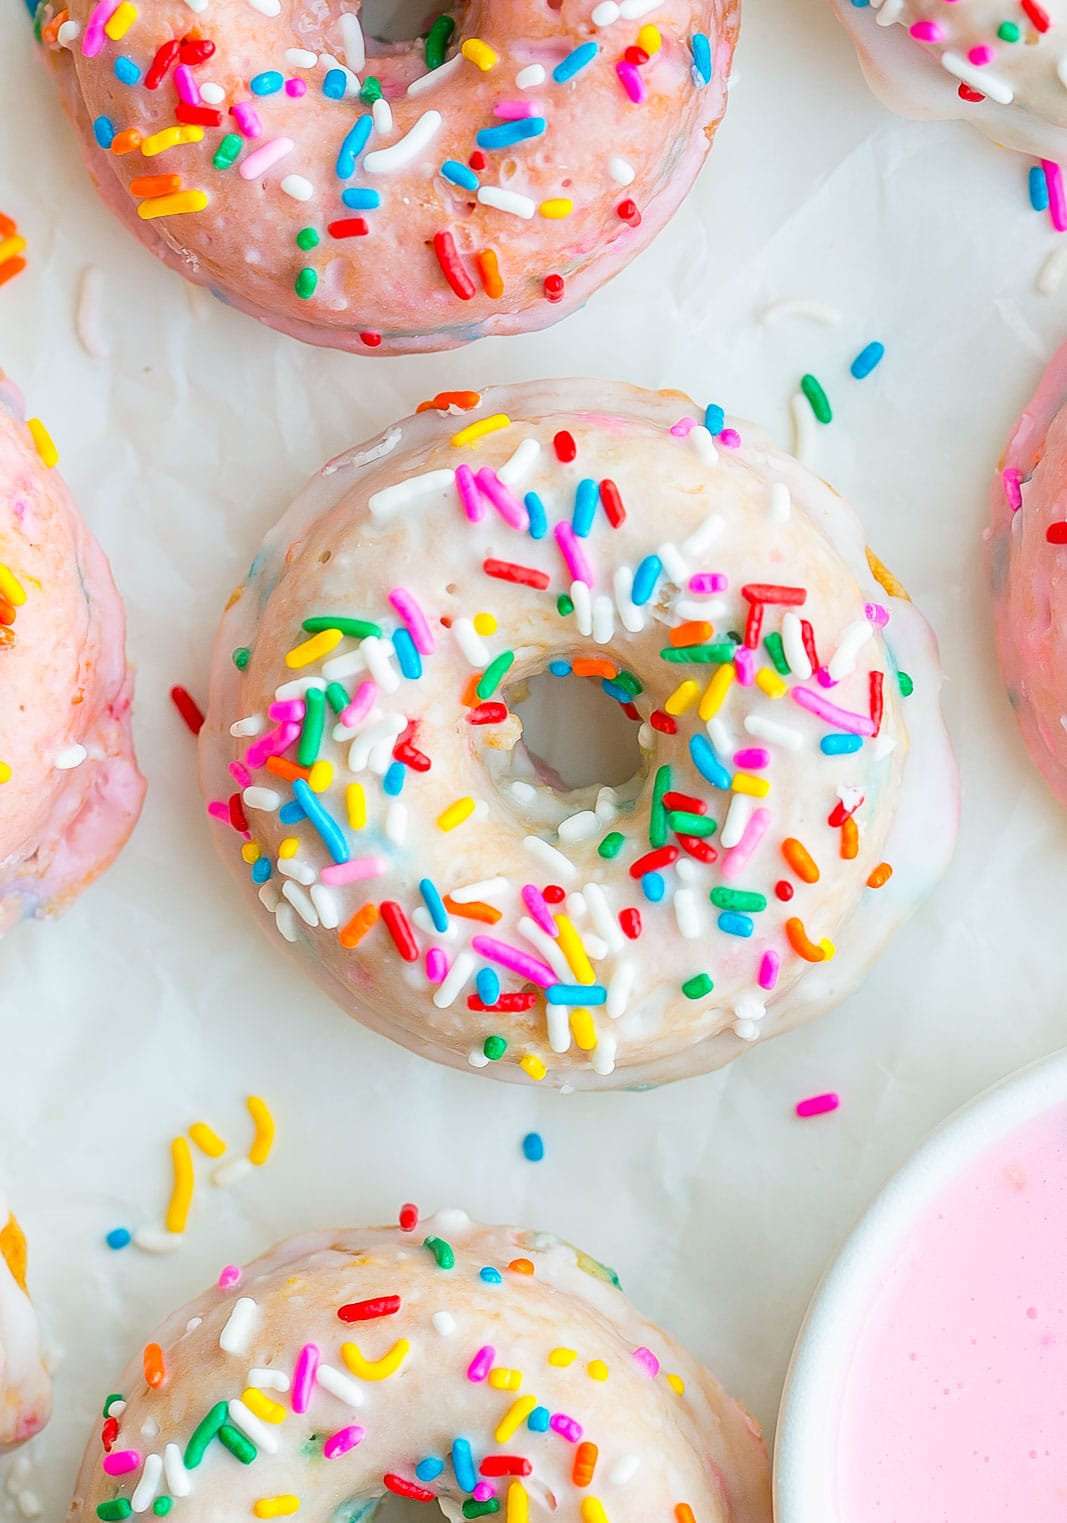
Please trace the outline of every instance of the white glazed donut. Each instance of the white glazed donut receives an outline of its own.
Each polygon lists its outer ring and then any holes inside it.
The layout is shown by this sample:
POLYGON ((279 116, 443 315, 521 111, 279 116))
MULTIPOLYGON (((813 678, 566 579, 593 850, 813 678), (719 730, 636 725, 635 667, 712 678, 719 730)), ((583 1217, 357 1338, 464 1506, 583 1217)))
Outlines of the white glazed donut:
POLYGON ((37 1324, 26 1286, 26 1240, 19 1224, 0 1193, 0 1452, 33 1436, 47 1422, 51 1408, 50 1383, 42 1365, 37 1324))
POLYGON ((940 676, 934 638, 905 596, 886 595, 869 569, 860 522, 834 493, 757 431, 707 411, 714 439, 686 396, 594 382, 552 381, 439 403, 326 466, 268 538, 221 622, 201 751, 202 780, 226 858, 240 875, 258 919, 294 945, 306 969, 360 1021, 441 1062, 580 1087, 638 1087, 707 1070, 843 998, 942 871, 956 835, 957 778, 938 712, 940 676), (631 778, 617 787, 568 790, 529 754, 514 707, 530 679, 553 665, 609 710, 604 691, 633 719, 631 778))
POLYGON ((123 1407, 105 1449, 94 1435, 82 1464, 67 1523, 166 1513, 178 1523, 298 1516, 314 1523, 360 1523, 388 1491, 437 1504, 449 1520, 496 1516, 503 1523, 650 1523, 771 1523, 767 1457, 757 1428, 704 1368, 628 1303, 611 1272, 553 1235, 477 1225, 461 1212, 448 1210, 407 1232, 397 1227, 314 1234, 288 1240, 268 1254, 166 1320, 120 1380, 123 1407))

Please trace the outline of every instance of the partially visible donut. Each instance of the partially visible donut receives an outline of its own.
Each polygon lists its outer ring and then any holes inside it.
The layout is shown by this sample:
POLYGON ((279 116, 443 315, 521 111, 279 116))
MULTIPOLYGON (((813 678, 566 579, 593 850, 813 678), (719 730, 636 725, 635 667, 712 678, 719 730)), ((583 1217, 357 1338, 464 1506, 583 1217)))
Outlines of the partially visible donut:
POLYGON ((541 329, 578 306, 656 236, 690 189, 721 119, 739 20, 739 0, 475 0, 441 11, 426 40, 380 47, 362 35, 359 3, 270 0, 233 4, 195 0, 67 0, 43 0, 37 18, 97 186, 110 206, 156 255, 230 304, 304 341, 362 352, 395 353, 445 349, 482 336, 541 329))
POLYGON ((355 1017, 424 1055, 509 1078, 583 1087, 641 1086, 707 1070, 842 999, 943 870, 956 836, 957 778, 938 710, 940 675, 933 636, 908 600, 884 593, 869 569, 860 523, 839 497, 760 434, 682 396, 596 382, 557 382, 449 396, 325 467, 266 541, 220 625, 200 770, 221 845, 260 921, 294 946, 305 968, 355 1017), (528 754, 516 706, 530 677, 554 669, 633 721, 632 776, 617 787, 569 789, 528 754))
POLYGON ((25 1235, 0 1192, 0 1452, 33 1436, 48 1420, 51 1408, 51 1387, 41 1360, 37 1323, 29 1297, 26 1278, 27 1256, 25 1235))
POLYGON ((291 1239, 167 1319, 126 1370, 107 1406, 105 1444, 92 1437, 79 1475, 67 1523, 167 1514, 177 1523, 299 1516, 313 1523, 360 1523, 389 1492, 434 1504, 451 1520, 495 1517, 506 1523, 771 1523, 767 1458, 758 1429, 704 1368, 628 1303, 613 1273, 553 1235, 474 1224, 463 1212, 449 1210, 407 1232, 398 1227, 319 1233, 291 1239))

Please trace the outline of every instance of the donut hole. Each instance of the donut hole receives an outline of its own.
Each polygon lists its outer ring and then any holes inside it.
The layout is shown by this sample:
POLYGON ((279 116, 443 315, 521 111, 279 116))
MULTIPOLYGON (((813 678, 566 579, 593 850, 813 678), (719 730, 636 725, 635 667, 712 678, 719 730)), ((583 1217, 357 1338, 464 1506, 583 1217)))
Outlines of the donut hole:
POLYGON ((509 706, 523 724, 522 747, 539 780, 559 794, 597 786, 621 787, 644 771, 645 759, 639 741, 639 725, 626 715, 618 701, 604 692, 599 679, 570 675, 560 676, 546 670, 527 679, 519 690, 508 695, 509 706))
POLYGON ((428 0, 363 0, 360 10, 360 17, 369 55, 390 50, 393 44, 412 41, 426 37, 438 15, 450 13, 428 0))

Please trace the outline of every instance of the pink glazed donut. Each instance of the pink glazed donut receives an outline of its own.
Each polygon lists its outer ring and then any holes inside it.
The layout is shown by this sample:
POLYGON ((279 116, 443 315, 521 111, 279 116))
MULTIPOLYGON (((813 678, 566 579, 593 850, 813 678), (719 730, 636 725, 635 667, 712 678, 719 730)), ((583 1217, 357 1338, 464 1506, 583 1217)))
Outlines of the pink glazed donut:
POLYGON ((363 36, 358 7, 273 0, 226 5, 210 0, 149 0, 138 7, 115 0, 70 0, 69 12, 46 0, 36 14, 98 189, 112 208, 160 258, 228 303, 303 341, 356 352, 407 353, 448 349, 484 335, 539 330, 581 304, 663 228, 695 180, 725 108, 727 79, 739 23, 739 0, 533 0, 492 8, 482 0, 438 16, 425 39, 384 45, 363 36))

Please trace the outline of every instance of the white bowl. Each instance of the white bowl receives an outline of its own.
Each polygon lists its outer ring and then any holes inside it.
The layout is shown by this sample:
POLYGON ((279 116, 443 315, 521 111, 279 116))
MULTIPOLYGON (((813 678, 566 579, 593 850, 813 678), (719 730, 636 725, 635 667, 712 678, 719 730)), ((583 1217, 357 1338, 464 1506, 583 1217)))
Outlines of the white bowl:
POLYGON ((932 1200, 964 1169, 1000 1139, 1067 1100, 1067 1053, 1067 1049, 1020 1071, 978 1097, 941 1124, 898 1173, 890 1179, 856 1226, 817 1290, 803 1324, 788 1371, 779 1414, 774 1467, 775 1523, 844 1523, 839 1514, 837 1444, 845 1379, 865 1312, 871 1307, 880 1277, 901 1239, 932 1200))

